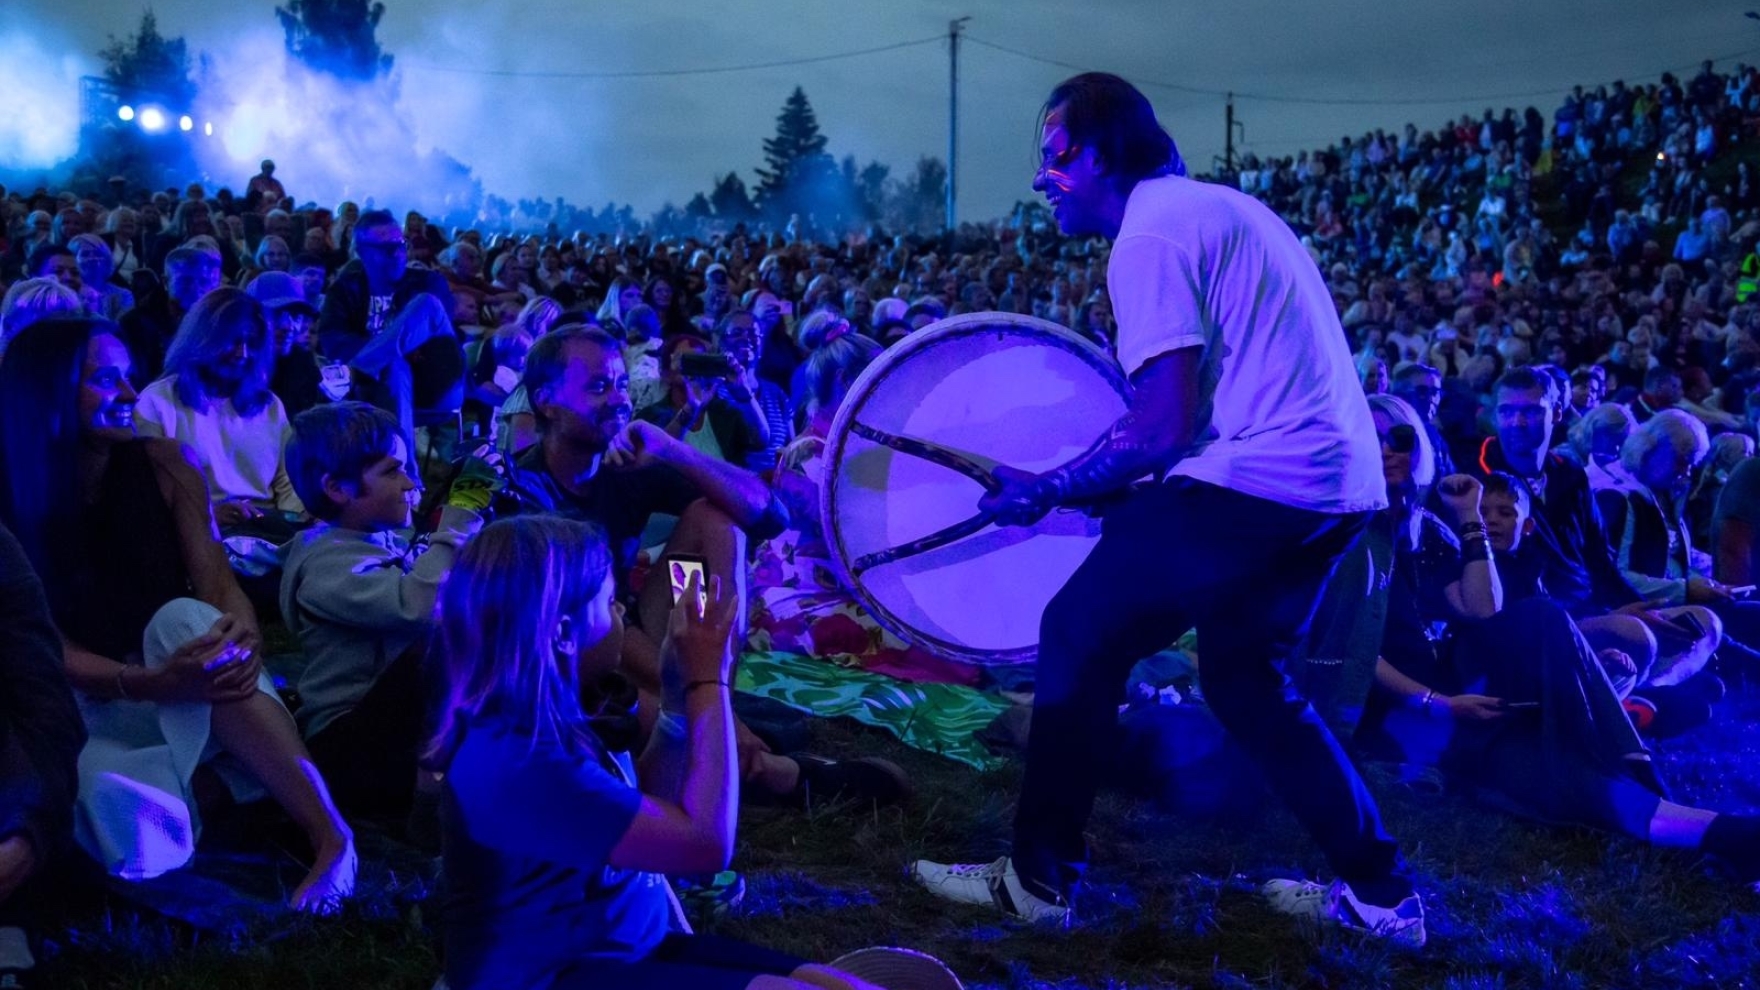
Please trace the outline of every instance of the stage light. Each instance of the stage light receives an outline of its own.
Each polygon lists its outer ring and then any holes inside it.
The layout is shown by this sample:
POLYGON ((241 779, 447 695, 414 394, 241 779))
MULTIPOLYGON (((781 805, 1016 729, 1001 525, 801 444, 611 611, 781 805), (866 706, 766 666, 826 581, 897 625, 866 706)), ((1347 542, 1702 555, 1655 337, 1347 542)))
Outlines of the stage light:
POLYGON ((118 118, 125 122, 133 121, 136 115, 133 107, 128 105, 122 105, 118 111, 118 118))
POLYGON ((205 136, 213 137, 214 132, 214 125, 210 122, 204 122, 204 132, 205 136))
POLYGON ((165 114, 160 108, 148 106, 139 111, 139 122, 141 127, 148 132, 157 132, 165 129, 167 122, 165 114))
POLYGON ((179 129, 187 133, 195 127, 192 119, 189 115, 184 115, 179 118, 179 129))

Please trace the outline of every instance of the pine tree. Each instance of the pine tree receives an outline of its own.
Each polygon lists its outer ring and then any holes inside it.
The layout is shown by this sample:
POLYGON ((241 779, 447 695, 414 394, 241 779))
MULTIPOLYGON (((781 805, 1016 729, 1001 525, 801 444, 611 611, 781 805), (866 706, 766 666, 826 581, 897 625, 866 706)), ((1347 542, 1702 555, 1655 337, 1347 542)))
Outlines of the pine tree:
POLYGON ((388 73, 394 58, 382 50, 376 38, 376 30, 385 12, 385 3, 365 0, 288 0, 287 7, 277 7, 275 13, 284 30, 289 54, 317 71, 352 80, 368 81, 388 73))
POLYGON ((189 106, 195 95, 187 46, 184 38, 166 38, 160 34, 154 11, 149 7, 143 14, 135 36, 121 38, 111 37, 110 44, 99 53, 105 65, 105 78, 119 89, 126 101, 149 97, 165 100, 180 110, 189 106))
POLYGON ((825 155, 827 139, 820 131, 814 112, 803 89, 797 86, 787 100, 777 118, 777 131, 775 137, 764 140, 766 167, 757 171, 760 181, 756 197, 759 206, 772 213, 789 212, 790 187, 794 185, 803 165, 825 155))

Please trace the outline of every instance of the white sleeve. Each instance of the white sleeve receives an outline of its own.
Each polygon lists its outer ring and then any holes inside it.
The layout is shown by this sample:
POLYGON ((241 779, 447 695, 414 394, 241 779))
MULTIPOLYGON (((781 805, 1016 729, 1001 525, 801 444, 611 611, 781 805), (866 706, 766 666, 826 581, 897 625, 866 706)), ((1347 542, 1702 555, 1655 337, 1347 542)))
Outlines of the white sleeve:
POLYGON ((1182 248, 1164 237, 1137 233, 1116 242, 1108 264, 1107 285, 1118 327, 1118 358, 1127 376, 1133 375, 1155 357, 1181 348, 1205 346, 1207 339, 1202 287, 1197 266, 1182 248))

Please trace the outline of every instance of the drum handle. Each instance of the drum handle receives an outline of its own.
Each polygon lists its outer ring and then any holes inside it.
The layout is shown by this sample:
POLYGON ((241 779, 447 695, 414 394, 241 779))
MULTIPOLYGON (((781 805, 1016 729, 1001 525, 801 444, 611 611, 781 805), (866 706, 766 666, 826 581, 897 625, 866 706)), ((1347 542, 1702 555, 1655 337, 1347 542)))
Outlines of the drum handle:
POLYGON ((908 455, 920 458, 950 469, 975 481, 988 491, 994 489, 996 484, 991 471, 970 458, 953 450, 931 442, 886 433, 858 422, 851 422, 849 431, 871 442, 908 455))
POLYGON ((887 549, 866 554, 854 560, 850 568, 852 576, 859 575, 872 567, 925 553, 973 535, 992 523, 994 517, 988 513, 981 513, 971 518, 915 540, 887 549))

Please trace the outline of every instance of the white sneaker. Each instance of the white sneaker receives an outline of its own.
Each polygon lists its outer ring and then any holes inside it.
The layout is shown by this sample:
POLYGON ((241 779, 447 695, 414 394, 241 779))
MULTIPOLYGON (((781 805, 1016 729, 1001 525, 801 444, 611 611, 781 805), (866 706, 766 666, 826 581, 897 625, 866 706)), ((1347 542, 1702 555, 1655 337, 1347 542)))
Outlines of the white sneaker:
POLYGON ((1072 917, 1069 907, 1062 899, 1046 900, 1025 889, 1009 857, 1005 856, 989 864, 941 864, 923 860, 915 861, 910 868, 912 877, 935 895, 955 902, 993 907, 1013 917, 1031 922, 1051 922, 1067 926, 1072 917))
POLYGON ((1330 886, 1295 880, 1271 880, 1264 885, 1261 891, 1275 910, 1323 926, 1335 925, 1348 930, 1391 939, 1414 948, 1423 946, 1427 938, 1421 899, 1414 892, 1392 908, 1378 907, 1361 902, 1343 881, 1334 881, 1330 886))

